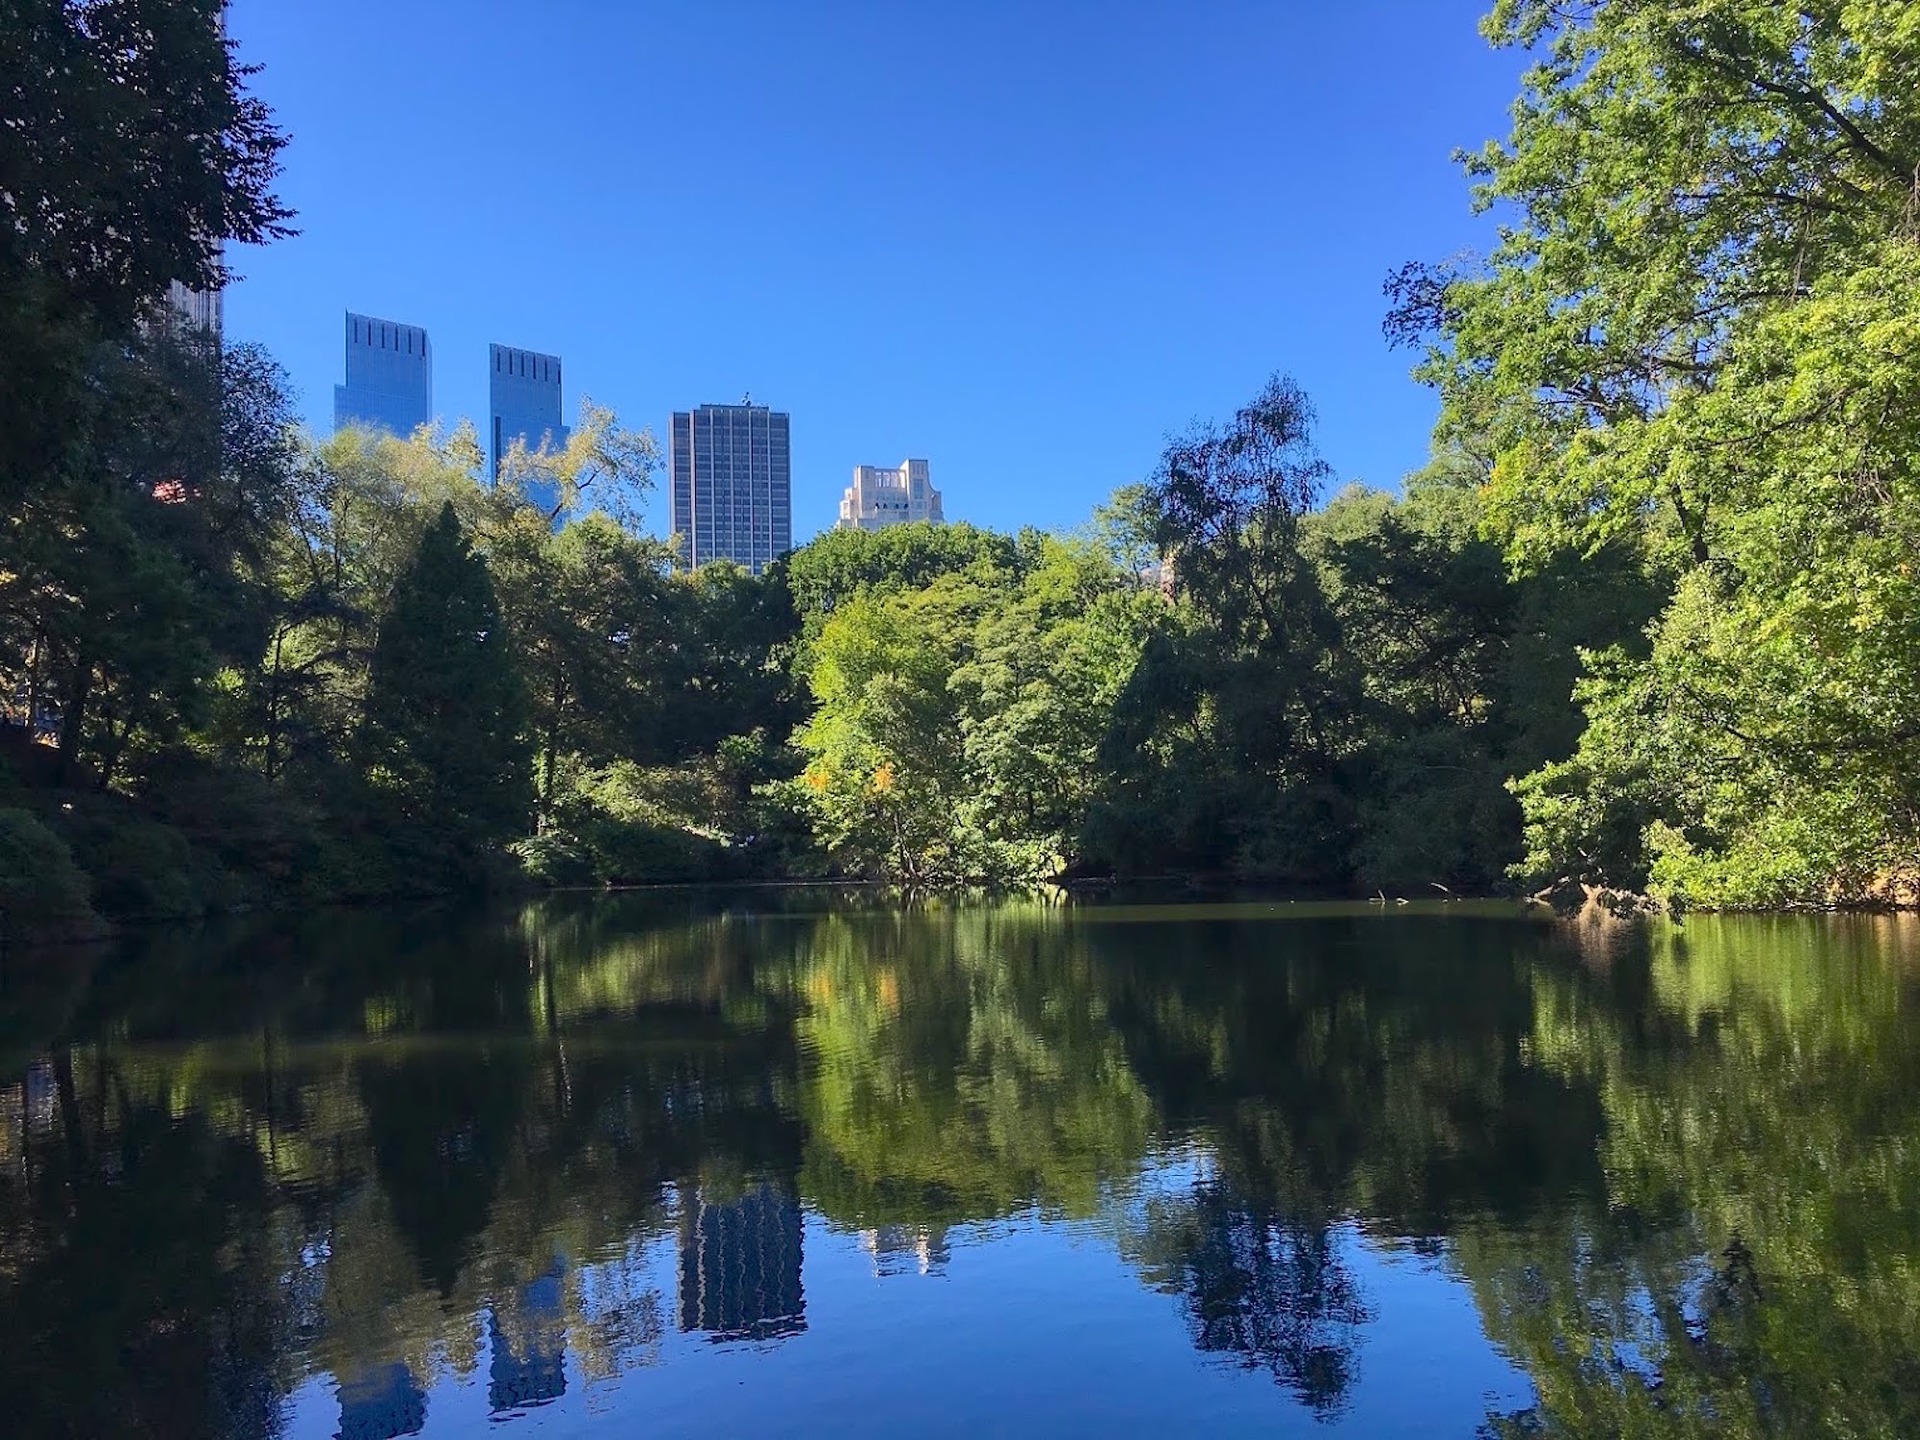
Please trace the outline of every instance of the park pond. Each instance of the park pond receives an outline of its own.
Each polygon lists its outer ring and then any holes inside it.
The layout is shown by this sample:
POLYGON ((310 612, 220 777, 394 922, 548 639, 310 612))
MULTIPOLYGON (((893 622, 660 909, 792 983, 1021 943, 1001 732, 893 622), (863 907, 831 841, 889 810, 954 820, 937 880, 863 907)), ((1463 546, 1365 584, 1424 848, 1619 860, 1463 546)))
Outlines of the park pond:
POLYGON ((0 1384, 11 1435, 257 1437, 504 1435, 1920 1435, 1920 921, 1894 917, 1708 918, 1584 926, 1494 906, 1056 903, 896 906, 858 897, 735 891, 548 900, 512 910, 337 915, 141 937, 110 953, 9 956, 0 991, 0 1384))

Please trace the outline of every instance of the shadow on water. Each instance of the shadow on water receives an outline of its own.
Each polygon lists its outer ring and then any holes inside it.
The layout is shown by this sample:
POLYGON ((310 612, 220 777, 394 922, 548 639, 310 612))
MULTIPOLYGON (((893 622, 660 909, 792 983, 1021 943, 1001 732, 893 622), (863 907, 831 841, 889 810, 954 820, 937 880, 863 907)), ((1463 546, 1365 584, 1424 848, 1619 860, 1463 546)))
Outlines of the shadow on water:
MULTIPOLYGON (((0 1386, 24 1435, 262 1436, 284 1433, 295 1392, 322 1376, 339 1435, 398 1436, 427 1425, 451 1376, 504 1418, 656 1365, 681 1341, 778 1348, 809 1332, 807 1251, 817 1235, 857 1237, 877 1274, 942 1273, 1010 1227, 1065 1225, 1092 1236, 1177 1312, 1190 1354, 1260 1376, 1298 1412, 1337 1423, 1369 1386, 1406 1383, 1367 1349, 1395 1302, 1366 1279, 1367 1255, 1413 1255, 1471 1296, 1489 1351, 1523 1370, 1532 1395, 1481 1417, 1488 1434, 1920 1434, 1920 1055, 1910 922, 1881 919, 1707 920, 1581 933, 1495 908, 1101 904, 892 907, 873 897, 687 893, 547 901, 513 913, 343 916, 147 938, 131 953, 10 975, 0 1022, 0 1386)), ((996 1324, 1029 1324, 1012 1298, 996 1324)))

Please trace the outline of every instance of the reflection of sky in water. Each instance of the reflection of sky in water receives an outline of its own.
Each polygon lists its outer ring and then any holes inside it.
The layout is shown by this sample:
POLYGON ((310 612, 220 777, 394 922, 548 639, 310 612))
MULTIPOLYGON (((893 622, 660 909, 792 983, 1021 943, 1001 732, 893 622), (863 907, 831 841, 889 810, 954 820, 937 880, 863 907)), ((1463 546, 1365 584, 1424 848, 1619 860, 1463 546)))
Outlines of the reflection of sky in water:
MULTIPOLYGON (((595 1375, 582 1375, 581 1346, 566 1345, 563 1384, 531 1383, 549 1396, 500 1412, 502 1370, 529 1373, 524 1342, 503 1368, 500 1346, 515 1326, 476 1316, 487 1340, 464 1375, 442 1362, 426 1384, 424 1436, 475 1433, 492 1421, 526 1434, 929 1435, 1092 1433, 1470 1435, 1490 1410, 1515 1410, 1532 1399, 1527 1379, 1486 1341, 1469 1289, 1444 1260, 1376 1239, 1349 1222, 1332 1227, 1332 1248, 1368 1307, 1357 1337, 1358 1378, 1337 1412, 1320 1417, 1281 1387, 1269 1371, 1194 1350, 1181 1296, 1145 1287, 1120 1247, 1152 1198, 1185 1196, 1209 1181, 1208 1158, 1191 1148, 1158 1158, 1092 1221, 1063 1221, 1030 1210, 995 1222, 883 1234, 844 1230, 809 1212, 804 1219, 804 1327, 723 1341, 680 1322, 693 1317, 681 1283, 689 1274, 682 1235, 661 1236, 568 1274, 580 1303, 566 1321, 594 1332, 595 1375)), ((316 1373, 297 1388, 287 1407, 290 1440, 320 1440, 340 1433, 343 1393, 334 1377, 316 1373)), ((559 1312, 563 1288, 558 1268, 501 1305, 534 1331, 559 1312)), ((707 1297, 706 1307, 737 1323, 744 1312, 739 1297, 707 1297)))

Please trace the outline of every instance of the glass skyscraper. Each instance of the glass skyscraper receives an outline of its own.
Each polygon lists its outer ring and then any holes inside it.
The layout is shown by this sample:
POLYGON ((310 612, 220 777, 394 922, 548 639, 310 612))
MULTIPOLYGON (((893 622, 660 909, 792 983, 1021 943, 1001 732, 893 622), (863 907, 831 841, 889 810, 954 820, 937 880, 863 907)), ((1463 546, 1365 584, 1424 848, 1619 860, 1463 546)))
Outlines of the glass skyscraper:
POLYGON ((204 289, 192 288, 176 280, 170 285, 168 293, 169 312, 175 324, 185 328, 188 332, 203 334, 218 344, 223 336, 223 288, 216 286, 204 289))
MULTIPOLYGON (((562 422, 562 370, 560 357, 496 344, 490 346, 490 474, 497 483, 504 458, 515 439, 523 441, 530 451, 538 451, 545 441, 553 450, 566 446, 569 432, 562 422)), ((557 484, 529 481, 529 498, 551 512, 558 506, 557 484)))
POLYGON ((739 405, 706 405, 689 412, 674 412, 671 421, 671 469, 673 528, 686 563, 693 568, 717 559, 733 560, 756 574, 792 547, 790 476, 789 415, 745 402, 739 405))
POLYGON ((346 384, 335 387, 334 421, 336 430, 356 423, 405 438, 432 419, 431 356, 427 333, 421 328, 349 312, 346 317, 346 384))

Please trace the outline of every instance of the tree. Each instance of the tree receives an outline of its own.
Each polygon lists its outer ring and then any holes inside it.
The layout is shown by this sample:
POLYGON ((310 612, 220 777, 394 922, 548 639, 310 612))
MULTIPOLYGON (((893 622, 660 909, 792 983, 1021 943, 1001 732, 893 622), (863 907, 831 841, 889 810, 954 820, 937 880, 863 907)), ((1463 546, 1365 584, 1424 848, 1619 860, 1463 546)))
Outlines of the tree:
POLYGON ((1020 551, 1014 538, 964 524, 916 522, 867 531, 836 529, 826 531, 792 554, 787 561, 786 576, 794 607, 811 636, 839 605, 865 590, 920 590, 942 576, 967 571, 1018 570, 1020 551))
POLYGON ((1510 139, 1469 159, 1478 203, 1513 213, 1493 254, 1478 267, 1409 267, 1393 279, 1391 333, 1426 346, 1420 373, 1442 391, 1442 440, 1472 440, 1494 458, 1487 492, 1492 520, 1521 572, 1539 574, 1566 552, 1637 551, 1670 597, 1644 643, 1595 655, 1581 693, 1589 723, 1577 754, 1521 784, 1536 875, 1651 886, 1671 899, 1735 905, 1889 897, 1914 891, 1920 820, 1910 755, 1920 728, 1920 531, 1915 531, 1920 253, 1915 177, 1920 161, 1920 20, 1907 5, 1830 1, 1800 6, 1503 0, 1486 24, 1493 41, 1536 50, 1510 139))
POLYGON ((129 324, 174 281, 205 287, 222 279, 221 242, 257 243, 285 235, 291 214, 270 192, 285 139, 262 102, 246 93, 243 82, 255 69, 238 64, 221 28, 222 0, 10 0, 0 21, 8 41, 0 50, 0 80, 16 107, 0 157, 0 249, 9 278, 37 273, 111 323, 129 324))
POLYGON ((216 667, 247 662, 258 650, 266 617, 262 562, 293 501, 284 376, 259 350, 244 346, 225 351, 163 331, 140 337, 98 368, 87 423, 69 439, 70 483, 50 484, 13 505, 0 583, 0 672, 25 699, 28 715, 58 714, 60 750, 70 774, 84 759, 111 781, 133 750, 163 748, 204 715, 216 667))
POLYGON ((411 565, 401 574, 372 655, 367 721, 368 752, 376 775, 398 800, 403 816, 433 836, 470 850, 503 839, 525 823, 530 801, 527 751, 524 739, 525 697, 484 558, 472 551, 450 501, 423 535, 411 565))
POLYGON ((841 604, 819 634, 806 676, 818 709, 794 738, 808 763, 791 790, 814 818, 820 839, 860 871, 875 872, 916 886, 984 879, 979 856, 969 855, 959 812, 971 789, 961 737, 959 707, 948 680, 966 652, 982 595, 953 575, 926 591, 888 595, 859 595, 841 604))
POLYGON ((1135 508, 1144 507, 1158 551, 1171 567, 1181 615, 1150 639, 1118 705, 1105 754, 1115 782, 1098 824, 1102 849, 1125 867, 1163 865, 1242 869, 1314 884, 1340 883, 1348 818, 1332 772, 1352 744, 1341 696, 1352 684, 1315 568, 1300 546, 1301 526, 1331 474, 1312 443, 1312 405, 1296 383, 1277 376, 1227 424, 1200 427, 1169 444, 1135 508))
POLYGON ((984 616, 978 628, 972 657, 950 680, 961 697, 965 754, 975 776, 969 808, 1010 874, 1049 878, 1078 868, 1086 853, 1086 818, 1102 786, 1101 754, 1116 703, 1133 673, 1147 638, 1166 611, 1164 599, 1115 566, 1105 551, 1088 544, 1046 539, 1038 562, 1023 576, 1018 590, 984 616))
POLYGON ((538 812, 542 822, 551 816, 563 758, 597 766, 619 758, 659 758, 659 737, 669 705, 664 691, 673 660, 668 651, 669 608, 664 575, 671 554, 664 546, 637 538, 597 512, 551 533, 544 524, 522 528, 511 541, 497 539, 491 564, 500 572, 521 670, 528 684, 531 730, 537 749, 538 812))
MULTIPOLYGON (((245 90, 252 69, 237 63, 220 30, 220 0, 9 0, 0 10, 0 89, 9 96, 8 119, 0 145, 0 348, 8 357, 9 382, 0 395, 0 505, 83 481, 81 440, 97 418, 98 374, 175 281, 202 288, 224 279, 223 243, 259 243, 289 233, 290 212, 271 192, 285 140, 264 104, 245 90)), ((0 548, 0 570, 12 558, 0 548)))
POLYGON ((623 530, 641 534, 642 507, 659 464, 659 446, 650 429, 633 430, 622 426, 611 409, 582 396, 576 422, 564 444, 556 449, 546 441, 531 449, 517 437, 500 460, 499 484, 542 512, 551 527, 563 517, 590 509, 612 518, 623 530))

